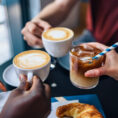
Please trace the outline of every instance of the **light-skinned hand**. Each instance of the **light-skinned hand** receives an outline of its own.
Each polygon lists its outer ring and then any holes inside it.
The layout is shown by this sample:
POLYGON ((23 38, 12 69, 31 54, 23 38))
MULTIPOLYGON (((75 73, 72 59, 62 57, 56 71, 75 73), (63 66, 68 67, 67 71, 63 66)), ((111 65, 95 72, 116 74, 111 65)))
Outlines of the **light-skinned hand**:
POLYGON ((21 32, 24 36, 24 40, 28 43, 29 46, 38 46, 42 47, 43 46, 42 42, 41 37, 43 31, 48 29, 52 26, 50 24, 43 20, 36 18, 35 20, 35 18, 31 21, 27 22, 25 26, 22 30, 21 32))
MULTIPOLYGON (((118 80, 118 55, 115 50, 113 50, 111 51, 106 54, 106 58, 105 63, 102 67, 90 70, 85 73, 85 76, 88 77, 97 77, 103 75, 107 75, 112 77, 117 80, 118 80)), ((102 44, 98 43, 94 42, 96 43, 86 43, 87 45, 95 47, 103 51, 104 50, 107 48, 108 48, 108 47, 102 44)))

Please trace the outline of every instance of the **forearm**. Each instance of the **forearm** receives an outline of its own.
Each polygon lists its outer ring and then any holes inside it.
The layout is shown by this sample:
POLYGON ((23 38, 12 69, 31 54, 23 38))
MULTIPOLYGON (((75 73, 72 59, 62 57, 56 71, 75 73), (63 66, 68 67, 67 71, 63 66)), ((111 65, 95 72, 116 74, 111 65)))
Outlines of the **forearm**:
POLYGON ((63 0, 65 1, 59 0, 57 0, 51 3, 42 10, 35 18, 36 19, 42 19, 48 22, 53 26, 57 26, 58 25, 67 18, 68 14, 69 14, 73 7, 76 3, 78 0, 63 0))

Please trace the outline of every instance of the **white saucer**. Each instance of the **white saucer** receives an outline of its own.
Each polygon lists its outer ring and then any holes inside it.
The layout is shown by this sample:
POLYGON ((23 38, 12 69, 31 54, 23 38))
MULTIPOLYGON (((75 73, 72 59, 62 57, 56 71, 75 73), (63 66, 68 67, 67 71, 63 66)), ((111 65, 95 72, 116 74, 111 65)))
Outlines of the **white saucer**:
POLYGON ((4 71, 3 74, 3 80, 8 84, 14 87, 18 87, 20 84, 19 78, 18 78, 14 69, 13 65, 8 66, 4 71))
POLYGON ((69 53, 63 57, 59 58, 58 59, 58 63, 65 69, 69 71, 70 70, 69 57, 69 53))

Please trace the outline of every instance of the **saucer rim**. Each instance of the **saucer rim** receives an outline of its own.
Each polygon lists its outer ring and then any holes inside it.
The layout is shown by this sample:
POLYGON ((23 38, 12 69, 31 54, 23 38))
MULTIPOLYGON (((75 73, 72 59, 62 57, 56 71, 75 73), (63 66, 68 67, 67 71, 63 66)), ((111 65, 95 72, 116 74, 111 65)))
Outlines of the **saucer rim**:
POLYGON ((61 67, 68 71, 70 71, 70 67, 69 67, 66 65, 64 63, 60 58, 58 58, 58 62, 61 67))
POLYGON ((6 79, 5 74, 7 73, 8 69, 13 68, 13 64, 12 64, 8 66, 7 66, 4 71, 3 74, 3 79, 5 82, 6 83, 11 86, 14 87, 18 87, 18 86, 14 84, 14 85, 6 79))

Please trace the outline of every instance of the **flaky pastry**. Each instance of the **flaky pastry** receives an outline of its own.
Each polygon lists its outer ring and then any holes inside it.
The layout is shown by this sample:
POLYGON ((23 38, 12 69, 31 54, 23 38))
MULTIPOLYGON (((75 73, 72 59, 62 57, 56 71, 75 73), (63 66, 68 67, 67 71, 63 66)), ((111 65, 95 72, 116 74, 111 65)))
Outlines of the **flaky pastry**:
POLYGON ((71 104, 64 105, 57 108, 56 113, 57 117, 60 118, 66 117, 79 118, 103 118, 103 117, 99 111, 92 105, 80 103, 69 103, 71 104))

